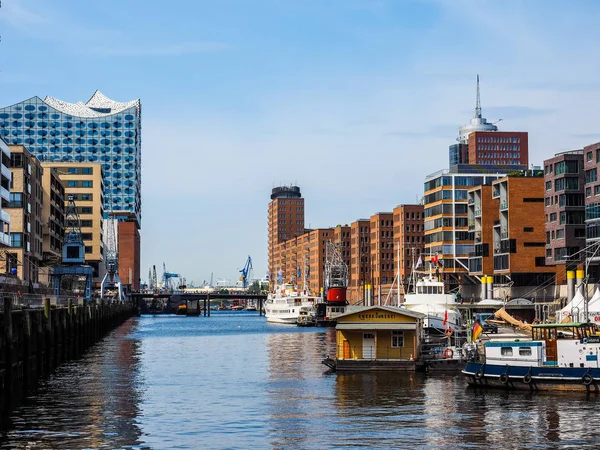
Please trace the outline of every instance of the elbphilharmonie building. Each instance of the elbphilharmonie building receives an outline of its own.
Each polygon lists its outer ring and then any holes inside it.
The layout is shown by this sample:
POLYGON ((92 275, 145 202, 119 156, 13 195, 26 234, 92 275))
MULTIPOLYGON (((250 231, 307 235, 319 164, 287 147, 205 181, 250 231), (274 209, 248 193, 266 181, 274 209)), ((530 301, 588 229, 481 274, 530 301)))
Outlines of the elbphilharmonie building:
POLYGON ((63 163, 68 170, 77 173, 74 167, 79 163, 96 163, 102 166, 103 204, 104 217, 112 212, 118 219, 119 275, 122 281, 135 289, 139 289, 140 275, 141 177, 141 104, 139 99, 127 102, 117 102, 96 91, 87 102, 68 103, 52 97, 40 98, 36 96, 10 106, 0 108, 0 135, 8 144, 23 145, 42 162, 63 163))
POLYGON ((102 164, 104 179, 104 210, 134 216, 139 226, 141 219, 141 105, 139 99, 128 102, 115 102, 98 91, 86 102, 69 103, 48 96, 43 100, 36 96, 24 101, 0 109, 0 134, 8 144, 24 144, 40 161, 57 162, 98 162, 102 164))

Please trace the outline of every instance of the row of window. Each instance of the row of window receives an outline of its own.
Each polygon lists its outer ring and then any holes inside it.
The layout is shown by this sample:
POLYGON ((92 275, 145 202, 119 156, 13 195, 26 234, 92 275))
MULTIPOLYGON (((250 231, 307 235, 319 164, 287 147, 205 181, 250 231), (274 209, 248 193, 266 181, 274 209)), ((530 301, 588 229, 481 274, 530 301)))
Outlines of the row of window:
POLYGON ((477 142, 480 143, 510 143, 514 144, 516 143, 520 144, 520 137, 478 137, 477 142))
MULTIPOLYGON (((513 151, 520 152, 520 145, 478 145, 477 150, 480 151, 513 151)), ((516 153, 511 153, 512 157, 518 158, 520 154, 516 153)))
POLYGON ((83 168, 75 167, 71 167, 67 168, 67 173, 70 174, 93 174, 93 168, 91 167, 81 167, 83 168))
POLYGON ((89 188, 93 187, 93 182, 90 180, 68 180, 67 183, 67 187, 72 187, 76 188, 80 187, 89 188))

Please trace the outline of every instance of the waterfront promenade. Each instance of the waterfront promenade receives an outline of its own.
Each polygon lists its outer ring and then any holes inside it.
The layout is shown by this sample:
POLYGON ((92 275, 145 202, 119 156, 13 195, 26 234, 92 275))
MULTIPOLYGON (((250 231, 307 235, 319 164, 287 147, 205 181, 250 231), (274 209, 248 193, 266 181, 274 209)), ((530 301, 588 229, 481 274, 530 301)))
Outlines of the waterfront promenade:
POLYGON ((480 391, 468 389, 462 376, 383 373, 330 374, 320 362, 324 356, 332 354, 335 346, 333 330, 270 324, 256 314, 240 312, 215 312, 210 320, 198 317, 162 316, 134 317, 115 330, 77 361, 61 366, 55 374, 43 382, 38 392, 11 415, 12 424, 1 436, 2 448, 173 448, 242 449, 407 448, 430 449, 483 448, 489 449, 546 448, 596 448, 600 437, 593 414, 600 399, 579 394, 551 395, 480 391))

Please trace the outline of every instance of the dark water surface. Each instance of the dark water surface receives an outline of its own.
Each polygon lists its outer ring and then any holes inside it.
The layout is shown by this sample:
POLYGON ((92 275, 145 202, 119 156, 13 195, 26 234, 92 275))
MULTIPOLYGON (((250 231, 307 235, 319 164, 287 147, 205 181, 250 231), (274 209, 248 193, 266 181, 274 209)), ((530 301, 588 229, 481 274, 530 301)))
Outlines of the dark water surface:
POLYGON ((600 448, 600 399, 582 394, 529 394, 468 390, 462 377, 390 373, 329 374, 319 361, 334 353, 334 335, 331 329, 303 329, 292 326, 268 324, 255 313, 231 312, 215 314, 210 318, 152 317, 133 318, 90 350, 81 360, 64 365, 53 376, 42 383, 37 393, 12 414, 12 426, 0 434, 1 448, 172 448, 299 449, 360 448, 495 449, 600 448))

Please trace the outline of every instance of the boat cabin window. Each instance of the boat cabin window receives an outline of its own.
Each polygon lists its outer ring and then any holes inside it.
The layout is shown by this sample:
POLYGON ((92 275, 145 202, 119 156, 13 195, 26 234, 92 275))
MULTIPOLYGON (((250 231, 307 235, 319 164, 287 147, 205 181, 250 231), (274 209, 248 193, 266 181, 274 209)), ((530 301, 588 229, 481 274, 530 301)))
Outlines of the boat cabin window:
POLYGON ((519 356, 530 356, 532 355, 532 351, 531 347, 520 347, 519 350, 519 356))
POLYGON ((418 287, 417 292, 420 294, 441 294, 442 292, 442 287, 440 286, 422 286, 418 287))
POLYGON ((504 356, 511 356, 513 355, 513 351, 512 347, 502 347, 501 350, 501 355, 504 356))

